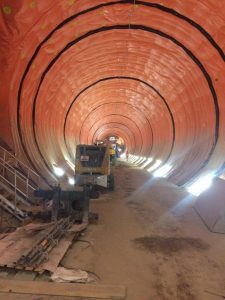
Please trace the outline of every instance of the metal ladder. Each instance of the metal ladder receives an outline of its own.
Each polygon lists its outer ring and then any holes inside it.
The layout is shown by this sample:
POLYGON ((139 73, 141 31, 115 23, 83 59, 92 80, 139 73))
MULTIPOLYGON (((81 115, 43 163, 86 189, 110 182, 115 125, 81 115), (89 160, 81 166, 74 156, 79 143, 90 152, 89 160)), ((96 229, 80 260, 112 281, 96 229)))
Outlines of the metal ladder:
POLYGON ((5 195, 0 194, 0 205, 1 207, 12 215, 16 217, 19 221, 21 221, 25 220, 27 216, 26 212, 17 207, 9 200, 7 198, 5 195))
POLYGON ((32 200, 33 196, 33 192, 38 188, 40 179, 39 175, 35 172, 32 169, 16 158, 16 156, 0 146, 0 206, 5 210, 14 216, 21 221, 25 219, 27 215, 26 210, 33 204, 32 200))

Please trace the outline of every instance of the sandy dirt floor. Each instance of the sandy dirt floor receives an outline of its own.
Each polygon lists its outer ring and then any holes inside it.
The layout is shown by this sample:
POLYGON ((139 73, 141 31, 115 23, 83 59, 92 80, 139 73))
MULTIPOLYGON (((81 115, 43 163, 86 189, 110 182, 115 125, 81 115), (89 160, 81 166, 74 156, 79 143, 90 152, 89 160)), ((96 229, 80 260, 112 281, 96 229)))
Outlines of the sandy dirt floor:
MULTIPOLYGON (((184 190, 175 186, 163 179, 152 179, 149 173, 139 169, 130 167, 121 164, 115 167, 116 187, 115 192, 103 193, 100 198, 92 201, 91 205, 92 211, 99 213, 99 221, 97 225, 90 225, 88 229, 78 242, 73 244, 62 261, 63 266, 69 268, 79 268, 90 272, 97 282, 104 284, 115 284, 127 286, 127 300, 215 300, 224 298, 212 294, 223 294, 225 290, 225 235, 210 233, 193 208, 193 201, 184 190)), ((29 299, 37 300, 52 299, 64 299, 59 297, 29 296, 20 296, 0 294, 0 300, 29 299)))

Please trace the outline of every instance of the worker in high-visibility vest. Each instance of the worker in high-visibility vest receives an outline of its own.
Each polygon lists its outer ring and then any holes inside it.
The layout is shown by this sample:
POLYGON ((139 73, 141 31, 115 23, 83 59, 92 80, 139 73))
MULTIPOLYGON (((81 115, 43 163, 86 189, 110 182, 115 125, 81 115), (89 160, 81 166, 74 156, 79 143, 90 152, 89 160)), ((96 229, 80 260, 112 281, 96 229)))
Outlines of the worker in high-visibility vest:
POLYGON ((110 161, 113 166, 115 164, 116 156, 116 152, 114 148, 112 147, 110 147, 109 151, 110 157, 110 161))

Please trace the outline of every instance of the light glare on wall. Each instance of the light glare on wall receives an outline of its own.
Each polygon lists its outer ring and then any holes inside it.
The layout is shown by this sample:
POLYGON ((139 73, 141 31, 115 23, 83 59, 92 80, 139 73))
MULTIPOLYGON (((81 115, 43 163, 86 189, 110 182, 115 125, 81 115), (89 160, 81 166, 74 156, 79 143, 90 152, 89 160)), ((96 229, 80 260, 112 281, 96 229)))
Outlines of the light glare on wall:
POLYGON ((148 158, 146 162, 143 164, 142 168, 144 168, 148 165, 153 161, 153 158, 148 158))
POLYGON ((187 188, 188 192, 196 196, 198 196, 203 192, 206 190, 212 185, 213 179, 216 176, 213 174, 209 174, 202 177, 197 180, 191 185, 188 187, 187 188))
POLYGON ((149 168, 148 169, 149 172, 153 171, 159 167, 162 162, 161 160, 156 160, 156 162, 149 168))
POLYGON ((163 166, 154 172, 153 175, 155 177, 166 177, 171 169, 172 169, 172 166, 170 165, 165 165, 163 166))
POLYGON ((70 177, 68 181, 70 185, 74 185, 75 183, 75 179, 71 177, 71 179, 70 177))
POLYGON ((62 177, 65 173, 65 172, 62 168, 54 166, 53 167, 55 175, 59 176, 57 177, 62 177))

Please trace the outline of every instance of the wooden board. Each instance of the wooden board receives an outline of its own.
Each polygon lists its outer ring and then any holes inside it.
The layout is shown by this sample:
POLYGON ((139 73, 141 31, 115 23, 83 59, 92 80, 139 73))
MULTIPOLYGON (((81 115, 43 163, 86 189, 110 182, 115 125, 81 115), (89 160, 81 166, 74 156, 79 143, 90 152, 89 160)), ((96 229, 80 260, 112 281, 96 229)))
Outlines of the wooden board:
POLYGON ((55 224, 52 222, 50 223, 30 223, 22 227, 20 227, 20 230, 24 230, 28 232, 31 231, 39 231, 47 229, 51 226, 55 224))
POLYGON ((57 246, 55 246, 49 255, 47 262, 46 262, 41 265, 36 269, 34 269, 38 272, 42 272, 40 271, 45 270, 52 272, 50 273, 54 273, 65 254, 72 243, 73 240, 77 234, 78 233, 69 232, 71 233, 66 233, 59 242, 57 246))
POLYGON ((121 300, 126 299, 126 291, 125 287, 121 286, 101 285, 78 284, 70 283, 62 283, 42 282, 32 281, 34 282, 26 281, 21 281, 0 279, 0 293, 6 293, 6 292, 22 294, 45 295, 57 296, 76 297, 82 297, 91 299, 95 298, 104 299, 119 299, 121 300))
POLYGON ((19 259, 24 252, 25 251, 35 243, 35 240, 36 236, 32 236, 25 234, 23 231, 19 230, 15 230, 17 231, 7 234, 7 236, 1 240, 0 241, 0 254, 1 252, 0 261, 0 266, 4 266, 13 267, 13 263, 19 259))
MULTIPOLYGON (((78 297, 72 297, 74 298, 63 296, 44 296, 42 295, 40 296, 20 294, 11 293, 0 293, 1 300, 39 300, 77 300, 90 300, 90 298, 78 297)), ((91 298, 91 300, 107 300, 109 299, 97 298, 91 298)), ((214 300, 218 300, 218 299, 212 299, 214 300)), ((219 300, 222 300, 220 298, 219 300)))
MULTIPOLYGON (((26 250, 33 246, 33 245, 44 233, 41 229, 46 229, 47 224, 26 224, 28 225, 19 228, 14 232, 7 234, 0 242, 0 266, 5 267, 19 269, 24 269, 24 268, 20 266, 15 266, 14 264, 21 256, 26 250)), ((48 261, 44 263, 36 269, 34 268, 26 267, 25 269, 34 271, 41 273, 46 270, 52 272, 54 272, 68 249, 72 242, 79 233, 77 232, 83 231, 87 225, 81 224, 80 225, 74 224, 70 232, 66 232, 64 236, 60 240, 58 244, 49 254, 48 261)))
POLYGON ((61 260, 62 260, 68 249, 71 245, 73 241, 74 240, 79 237, 79 232, 83 231, 87 226, 87 224, 75 224, 70 228, 72 229, 68 230, 59 242, 59 243, 51 252, 49 256, 48 261, 41 265, 36 271, 39 272, 42 270, 46 270, 51 272, 51 274, 55 272, 61 260))

